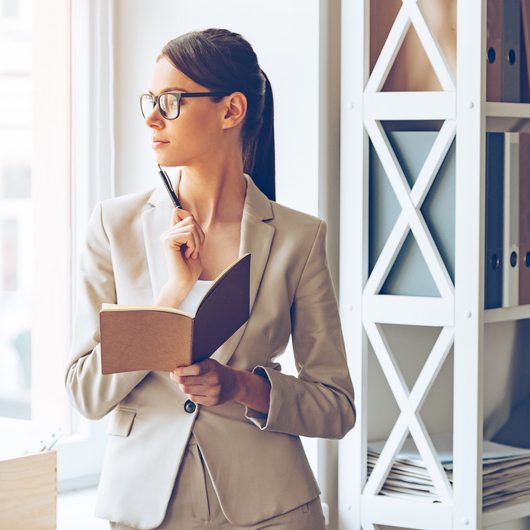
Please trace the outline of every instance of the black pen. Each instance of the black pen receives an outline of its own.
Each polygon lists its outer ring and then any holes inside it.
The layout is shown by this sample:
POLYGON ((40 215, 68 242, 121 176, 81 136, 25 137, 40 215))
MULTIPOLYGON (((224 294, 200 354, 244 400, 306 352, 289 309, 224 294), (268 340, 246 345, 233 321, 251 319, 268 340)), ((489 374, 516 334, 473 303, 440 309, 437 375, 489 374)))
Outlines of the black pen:
POLYGON ((159 169, 159 173, 170 196, 176 208, 178 208, 182 209, 182 207, 178 200, 178 199, 172 187, 171 182, 166 172, 162 169, 160 165, 158 164, 159 169))

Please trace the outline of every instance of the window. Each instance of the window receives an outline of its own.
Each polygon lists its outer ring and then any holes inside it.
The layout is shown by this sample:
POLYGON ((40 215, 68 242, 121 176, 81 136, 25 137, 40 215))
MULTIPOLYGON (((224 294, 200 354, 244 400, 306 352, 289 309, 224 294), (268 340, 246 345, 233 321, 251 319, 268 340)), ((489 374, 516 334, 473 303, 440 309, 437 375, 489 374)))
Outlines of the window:
POLYGON ((31 192, 31 120, 32 110, 31 99, 27 97, 31 92, 31 34, 28 30, 28 10, 31 2, 25 1, 23 7, 18 0, 2 0, 0 4, 0 26, 4 27, 4 18, 17 19, 17 25, 9 26, 11 31, 0 32, 0 320, 3 324, 0 328, 0 416, 27 419, 31 419, 31 376, 32 370, 31 339, 32 223, 31 192))
POLYGON ((20 8, 19 4, 19 0, 2 0, 1 5, 1 9, 2 9, 1 13, 2 17, 9 18, 16 18, 19 14, 20 8))
POLYGON ((5 199, 30 199, 31 197, 30 193, 31 173, 29 164, 27 163, 12 164, 6 164, 3 168, 1 182, 1 196, 5 199))
POLYGON ((0 416, 5 416, 26 419, 30 418, 31 363, 30 300, 21 277, 24 273, 24 268, 20 266, 21 258, 30 243, 24 238, 25 230, 20 229, 24 224, 16 214, 27 213, 12 209, 2 209, 0 220, 0 320, 2 324, 0 331, 0 416))

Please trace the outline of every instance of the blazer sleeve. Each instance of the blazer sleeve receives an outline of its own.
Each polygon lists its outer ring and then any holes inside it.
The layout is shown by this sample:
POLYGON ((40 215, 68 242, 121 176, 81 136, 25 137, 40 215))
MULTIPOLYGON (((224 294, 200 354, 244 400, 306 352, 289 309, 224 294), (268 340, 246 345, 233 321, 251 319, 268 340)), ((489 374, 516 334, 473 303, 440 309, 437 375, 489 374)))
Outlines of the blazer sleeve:
POLYGON ((95 420, 103 417, 113 408, 147 375, 150 371, 138 371, 103 375, 101 371, 101 362, 99 316, 102 302, 116 303, 116 294, 109 239, 105 231, 103 223, 102 203, 98 202, 89 219, 86 237, 81 251, 74 319, 74 330, 65 375, 65 386, 70 403, 86 418, 95 420))
POLYGON ((301 436, 337 439, 342 438, 354 426, 356 419, 353 384, 349 373, 337 302, 328 266, 326 250, 327 223, 321 220, 297 287, 291 310, 291 327, 293 350, 299 377, 281 373, 279 364, 273 367, 257 366, 251 372, 268 378, 271 385, 268 414, 245 407, 245 416, 261 429, 301 436))

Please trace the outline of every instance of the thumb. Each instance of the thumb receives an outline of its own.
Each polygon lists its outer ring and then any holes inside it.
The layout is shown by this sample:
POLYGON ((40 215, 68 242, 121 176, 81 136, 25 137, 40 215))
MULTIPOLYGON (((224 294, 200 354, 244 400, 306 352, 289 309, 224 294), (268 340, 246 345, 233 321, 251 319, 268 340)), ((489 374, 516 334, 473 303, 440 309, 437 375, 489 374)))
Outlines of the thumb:
POLYGON ((176 207, 172 210, 171 221, 171 226, 172 226, 177 223, 181 220, 191 215, 191 212, 185 210, 181 208, 176 208, 176 207))

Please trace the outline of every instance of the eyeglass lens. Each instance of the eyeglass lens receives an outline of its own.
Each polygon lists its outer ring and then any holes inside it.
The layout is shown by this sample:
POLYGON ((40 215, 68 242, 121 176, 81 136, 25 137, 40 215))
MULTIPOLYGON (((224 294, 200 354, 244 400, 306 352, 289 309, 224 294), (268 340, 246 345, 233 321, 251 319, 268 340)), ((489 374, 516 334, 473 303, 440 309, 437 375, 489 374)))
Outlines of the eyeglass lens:
MULTIPOLYGON (((164 118, 173 119, 177 117, 179 113, 179 108, 180 104, 179 99, 175 94, 168 93, 166 94, 161 94, 158 101, 161 113, 164 118)), ((151 113, 155 105, 155 101, 154 97, 148 94, 144 94, 141 99, 141 108, 144 119, 151 113)))

